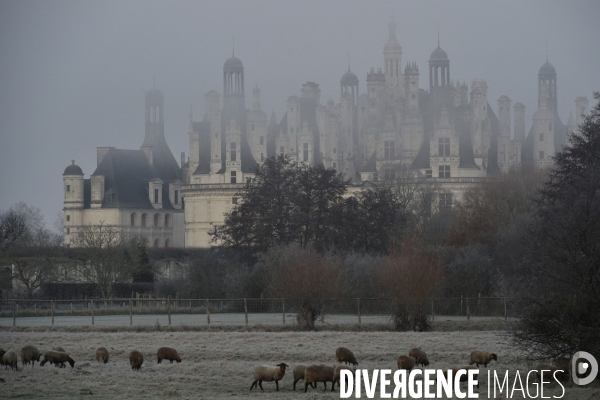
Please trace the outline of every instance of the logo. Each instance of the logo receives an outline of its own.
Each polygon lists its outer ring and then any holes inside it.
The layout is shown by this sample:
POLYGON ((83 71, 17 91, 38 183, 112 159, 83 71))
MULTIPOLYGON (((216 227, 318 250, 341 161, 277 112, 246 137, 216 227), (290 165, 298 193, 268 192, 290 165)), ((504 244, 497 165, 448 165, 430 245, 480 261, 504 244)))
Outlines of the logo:
POLYGON ((573 377, 573 382, 577 385, 586 385, 592 382, 598 374, 598 362, 591 354, 580 350, 579 352, 575 353, 571 361, 571 369, 573 377))

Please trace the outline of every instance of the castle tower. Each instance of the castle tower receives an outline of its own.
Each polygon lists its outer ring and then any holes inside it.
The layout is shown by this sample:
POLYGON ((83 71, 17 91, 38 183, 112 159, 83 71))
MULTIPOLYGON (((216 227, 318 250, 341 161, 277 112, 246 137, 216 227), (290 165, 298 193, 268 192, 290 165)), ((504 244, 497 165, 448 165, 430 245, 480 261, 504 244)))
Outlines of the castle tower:
POLYGON ((231 183, 241 183, 241 133, 236 121, 231 119, 225 134, 226 152, 226 182, 231 183))
MULTIPOLYGON (((217 173, 221 168, 222 164, 221 159, 221 139, 223 130, 222 129, 221 100, 221 95, 212 89, 211 91, 204 96, 206 105, 206 112, 205 117, 208 121, 210 125, 210 173, 213 174, 217 173)), ((191 153, 190 155, 190 161, 191 159, 191 153)))
POLYGON ((343 94, 341 100, 341 108, 340 117, 341 127, 340 148, 340 157, 341 165, 339 170, 344 173, 346 173, 348 178, 354 179, 354 147, 354 112, 355 108, 353 104, 355 100, 349 92, 343 94), (350 165, 352 165, 351 172, 348 171, 350 165))
POLYGON ((300 115, 300 98, 297 96, 290 96, 287 101, 287 148, 285 149, 285 153, 290 156, 291 160, 298 161, 297 138, 298 132, 301 128, 300 115))
POLYGON ((498 109, 499 111, 498 116, 501 136, 511 138, 511 101, 505 94, 498 99, 498 109))
MULTIPOLYGON (((538 80, 539 92, 541 92, 543 85, 547 86, 547 109, 557 115, 557 76, 555 68, 547 61, 540 67, 538 75, 538 80)), ((540 102, 538 102, 538 108, 542 107, 541 106, 540 102)))
POLYGON ((433 134, 430 139, 430 165, 432 169, 433 176, 441 178, 458 177, 458 168, 460 163, 459 148, 459 139, 446 107, 442 107, 441 111, 434 124, 433 134))
POLYGON ((343 75, 340 81, 341 93, 341 97, 343 97, 345 93, 350 93, 352 97, 352 104, 354 108, 358 105, 359 89, 359 80, 357 76, 352 72, 348 66, 348 71, 343 75))
POLYGON ((514 114, 514 139, 522 143, 524 142, 526 133, 526 122, 525 113, 526 107, 522 103, 518 102, 513 106, 514 114))
POLYGON ((554 139, 554 114, 551 110, 550 91, 550 85, 547 83, 542 83, 540 87, 539 98, 539 109, 534 113, 533 120, 533 159, 535 164, 539 166, 547 166, 552 164, 552 158, 555 152, 554 139))
POLYGON ((233 55, 225 61, 223 69, 223 88, 224 98, 222 118, 224 124, 229 124, 231 119, 235 119, 240 127, 245 127, 245 110, 244 79, 244 68, 240 59, 233 55))
POLYGON ((438 46, 431 54, 429 62, 430 91, 434 91, 434 89, 448 86, 450 83, 450 70, 449 66, 450 60, 449 60, 446 52, 440 47, 438 37, 438 46))
POLYGON ((392 93, 401 94, 404 81, 402 74, 401 59, 402 53, 402 49, 396 37, 396 25, 392 19, 389 25, 389 36, 384 48, 384 70, 387 87, 392 90, 392 93))
POLYGON ((368 107, 368 120, 378 121, 382 121, 384 118, 386 93, 385 92, 386 79, 384 74, 380 69, 376 72, 372 67, 367 76, 368 107))
POLYGON ((164 141, 164 95, 160 90, 155 87, 147 92, 145 96, 145 138, 142 147, 154 147, 158 141, 164 141))
POLYGON ((485 122, 487 118, 487 83, 483 80, 475 80, 472 85, 471 95, 471 139, 474 159, 477 165, 481 168, 486 168, 487 149, 489 149, 489 145, 486 146, 486 129, 485 122))
POLYGON ((405 114, 401 126, 401 153, 403 162, 411 163, 418 152, 422 144, 424 132, 423 121, 421 117, 421 112, 419 108, 419 88, 418 84, 419 76, 419 70, 415 62, 407 64, 404 73, 406 101, 406 105, 405 114))
POLYGON ((267 146, 266 148, 268 127, 266 114, 260 109, 260 90, 257 85, 253 90, 253 101, 252 110, 249 111, 247 120, 246 131, 248 140, 254 159, 258 162, 262 162, 266 158, 267 152, 267 146))

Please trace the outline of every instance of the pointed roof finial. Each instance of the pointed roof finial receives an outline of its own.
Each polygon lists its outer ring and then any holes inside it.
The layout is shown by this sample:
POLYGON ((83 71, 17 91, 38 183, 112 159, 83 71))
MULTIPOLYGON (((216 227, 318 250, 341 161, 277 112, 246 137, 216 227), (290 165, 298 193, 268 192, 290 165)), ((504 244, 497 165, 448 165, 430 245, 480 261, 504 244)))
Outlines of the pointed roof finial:
POLYGON ((74 159, 70 160, 72 161, 72 165, 75 165, 75 160, 74 159))
POLYGON ((153 86, 155 89, 156 85, 156 77, 157 76, 153 75, 153 86))
POLYGON ((546 60, 548 63, 548 39, 546 39, 546 60))
POLYGON ((348 71, 350 71, 350 61, 349 52, 347 53, 348 61, 348 71))
POLYGON ((396 25, 393 18, 393 14, 392 14, 390 23, 389 24, 389 40, 392 41, 396 40, 396 25))
POLYGON ((438 47, 440 47, 440 41, 439 26, 439 20, 438 22, 437 26, 438 30, 437 28, 438 33, 437 31, 438 41, 438 47))
POLYGON ((233 36, 233 40, 232 44, 233 42, 232 49, 232 56, 235 57, 235 36, 233 36))

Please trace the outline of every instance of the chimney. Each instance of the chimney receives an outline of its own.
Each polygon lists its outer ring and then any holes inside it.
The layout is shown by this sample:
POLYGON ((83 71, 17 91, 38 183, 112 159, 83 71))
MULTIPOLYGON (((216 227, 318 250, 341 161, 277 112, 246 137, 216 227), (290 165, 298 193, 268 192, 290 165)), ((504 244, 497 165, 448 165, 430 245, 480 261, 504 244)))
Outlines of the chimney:
POLYGON ((110 150, 114 149, 114 147, 97 147, 97 165, 101 165, 100 164, 106 155, 110 150))
POLYGON ((185 162, 185 152, 182 151, 181 154, 181 168, 184 168, 185 162))

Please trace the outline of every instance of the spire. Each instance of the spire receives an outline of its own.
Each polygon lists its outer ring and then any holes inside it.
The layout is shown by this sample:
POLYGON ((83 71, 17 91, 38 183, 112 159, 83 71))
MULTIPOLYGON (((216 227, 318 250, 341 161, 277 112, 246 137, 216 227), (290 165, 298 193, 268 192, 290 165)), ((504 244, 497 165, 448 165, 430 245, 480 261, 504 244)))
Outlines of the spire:
POLYGON ((235 36, 233 36, 232 47, 232 57, 235 57, 235 36))
POLYGON ((548 62, 548 39, 546 39, 546 62, 548 62))
POLYGON ((437 29, 438 27, 437 31, 438 43, 438 47, 440 47, 440 41, 439 26, 439 22, 438 20, 437 29))
POLYGON ((347 53, 348 59, 348 70, 350 73, 350 61, 349 52, 347 53))
POLYGON ((156 88, 156 77, 157 76, 153 75, 153 87, 156 88))
POLYGON ((392 15, 390 24, 389 25, 389 40, 392 41, 396 41, 396 32, 395 34, 396 29, 396 25, 393 19, 393 15, 392 15))

